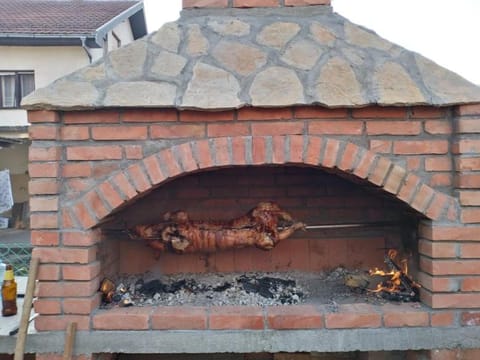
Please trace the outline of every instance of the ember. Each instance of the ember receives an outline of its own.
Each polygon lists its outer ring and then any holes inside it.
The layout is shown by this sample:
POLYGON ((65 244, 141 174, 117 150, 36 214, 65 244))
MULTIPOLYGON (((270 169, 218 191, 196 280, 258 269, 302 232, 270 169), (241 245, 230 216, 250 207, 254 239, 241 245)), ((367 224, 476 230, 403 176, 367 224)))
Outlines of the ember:
MULTIPOLYGON (((193 305, 278 305, 295 304, 303 302, 307 292, 294 280, 286 276, 253 274, 241 274, 218 275, 212 274, 183 278, 177 276, 157 278, 150 280, 146 280, 139 276, 131 276, 119 279, 113 293, 109 291, 103 295, 104 307, 123 306, 170 305, 182 305, 186 304, 193 305)), ((102 282, 101 291, 106 288, 110 290, 112 286, 103 286, 113 283, 110 279, 106 279, 102 282)))

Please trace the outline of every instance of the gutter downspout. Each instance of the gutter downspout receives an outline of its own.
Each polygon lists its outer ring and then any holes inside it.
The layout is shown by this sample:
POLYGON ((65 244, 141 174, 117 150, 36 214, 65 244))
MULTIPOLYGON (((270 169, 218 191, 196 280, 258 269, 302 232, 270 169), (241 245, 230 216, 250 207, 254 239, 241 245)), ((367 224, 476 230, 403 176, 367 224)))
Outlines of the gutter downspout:
POLYGON ((82 37, 84 36, 80 37, 81 43, 82 43, 82 47, 85 51, 89 60, 90 65, 92 62, 92 53, 91 55, 90 50, 86 44, 86 37, 82 37))

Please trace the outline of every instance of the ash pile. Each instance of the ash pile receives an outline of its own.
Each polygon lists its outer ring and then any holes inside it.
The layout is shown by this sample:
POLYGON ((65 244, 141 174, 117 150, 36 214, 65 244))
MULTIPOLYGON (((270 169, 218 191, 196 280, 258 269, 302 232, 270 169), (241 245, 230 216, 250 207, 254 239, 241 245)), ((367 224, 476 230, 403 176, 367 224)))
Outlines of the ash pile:
POLYGON ((213 305, 249 305, 260 306, 289 305, 302 303, 306 297, 308 292, 294 279, 287 274, 278 273, 272 274, 246 273, 248 274, 197 274, 189 276, 181 275, 155 277, 147 275, 121 277, 114 282, 105 278, 100 289, 103 294, 102 308, 137 306, 161 305, 165 306, 180 305, 202 306, 213 305))

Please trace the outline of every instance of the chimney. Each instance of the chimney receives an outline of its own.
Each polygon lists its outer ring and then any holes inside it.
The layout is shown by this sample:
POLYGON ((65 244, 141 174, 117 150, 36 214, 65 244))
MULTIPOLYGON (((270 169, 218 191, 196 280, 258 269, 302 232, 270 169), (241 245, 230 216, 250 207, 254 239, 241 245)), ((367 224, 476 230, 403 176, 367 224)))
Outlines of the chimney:
POLYGON ((194 8, 245 8, 284 7, 306 6, 317 5, 330 5, 332 0, 183 0, 183 9, 194 8))

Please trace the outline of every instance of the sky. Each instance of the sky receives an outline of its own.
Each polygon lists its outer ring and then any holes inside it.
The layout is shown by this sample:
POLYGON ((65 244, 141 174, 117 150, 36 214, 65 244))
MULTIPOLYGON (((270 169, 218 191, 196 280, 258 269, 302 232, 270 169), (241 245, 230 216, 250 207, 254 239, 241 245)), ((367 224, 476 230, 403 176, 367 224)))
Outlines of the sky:
MULTIPOLYGON (((331 0, 334 11, 355 23, 367 27, 388 40, 408 49, 419 53, 444 67, 453 71, 474 83, 480 85, 480 0, 331 0)), ((150 32, 155 31, 165 22, 177 20, 181 9, 181 0, 144 0, 148 28, 150 32)))

